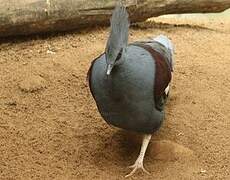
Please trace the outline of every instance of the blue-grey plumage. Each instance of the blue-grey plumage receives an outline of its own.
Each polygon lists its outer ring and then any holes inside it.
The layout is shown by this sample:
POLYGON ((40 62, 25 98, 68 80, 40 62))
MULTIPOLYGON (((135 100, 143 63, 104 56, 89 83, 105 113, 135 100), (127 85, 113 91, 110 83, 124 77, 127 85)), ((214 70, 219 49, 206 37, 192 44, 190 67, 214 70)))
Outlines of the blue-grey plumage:
POLYGON ((106 122, 120 128, 132 131, 139 132, 144 134, 143 142, 141 148, 140 154, 135 163, 131 168, 133 168, 132 172, 125 177, 133 175, 136 170, 140 168, 145 172, 148 173, 143 166, 143 161, 146 150, 152 134, 160 127, 164 118, 164 108, 169 89, 169 85, 171 78, 171 73, 173 70, 173 52, 174 50, 173 45, 167 37, 162 35, 148 41, 137 42, 128 44, 128 37, 129 25, 128 14, 124 6, 118 4, 115 9, 111 19, 111 31, 106 45, 105 52, 99 57, 93 61, 88 73, 89 83, 91 92, 95 100, 100 113, 106 122))
POLYGON ((130 45, 131 46, 126 47, 126 56, 124 61, 119 65, 114 67, 110 75, 106 75, 106 59, 104 54, 96 60, 92 68, 90 84, 91 82, 91 89, 94 95, 99 111, 106 122, 113 125, 125 129, 145 133, 153 133, 159 128, 164 116, 164 111, 160 111, 155 108, 154 95, 153 87, 154 87, 155 64, 150 54, 145 50, 143 48, 130 45))

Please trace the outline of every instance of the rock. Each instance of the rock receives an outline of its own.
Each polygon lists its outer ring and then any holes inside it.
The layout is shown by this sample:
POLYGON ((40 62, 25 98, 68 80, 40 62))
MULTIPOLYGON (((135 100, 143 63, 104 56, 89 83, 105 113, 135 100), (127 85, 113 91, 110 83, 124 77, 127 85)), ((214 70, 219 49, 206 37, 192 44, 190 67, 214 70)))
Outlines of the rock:
POLYGON ((33 75, 25 77, 25 79, 20 82, 19 85, 20 90, 26 92, 31 92, 29 93, 33 92, 38 91, 45 88, 46 86, 46 80, 40 76, 36 75, 33 75))
POLYGON ((6 102, 5 103, 6 105, 11 106, 16 106, 17 104, 16 100, 11 99, 6 102))

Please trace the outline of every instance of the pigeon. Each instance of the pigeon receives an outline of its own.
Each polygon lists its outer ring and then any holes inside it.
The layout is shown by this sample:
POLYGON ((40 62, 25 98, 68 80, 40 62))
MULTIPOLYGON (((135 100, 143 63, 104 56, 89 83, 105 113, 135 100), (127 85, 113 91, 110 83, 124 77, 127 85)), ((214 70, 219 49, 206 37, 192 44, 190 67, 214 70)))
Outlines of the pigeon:
POLYGON ((168 98, 174 67, 174 62, 173 57, 174 51, 174 47, 170 39, 163 35, 158 36, 144 41, 137 41, 132 43, 128 43, 129 29, 130 24, 127 10, 122 3, 118 3, 113 12, 111 20, 110 34, 108 38, 105 50, 100 56, 93 60, 89 69, 88 74, 89 87, 92 95, 96 103, 98 110, 105 121, 109 124, 122 129, 139 133, 143 135, 143 139, 140 153, 134 164, 129 167, 133 170, 125 177, 130 177, 139 169, 143 170, 145 173, 150 174, 143 166, 143 162, 146 151, 151 138, 152 134, 158 130, 162 124, 165 112, 165 105, 168 98))

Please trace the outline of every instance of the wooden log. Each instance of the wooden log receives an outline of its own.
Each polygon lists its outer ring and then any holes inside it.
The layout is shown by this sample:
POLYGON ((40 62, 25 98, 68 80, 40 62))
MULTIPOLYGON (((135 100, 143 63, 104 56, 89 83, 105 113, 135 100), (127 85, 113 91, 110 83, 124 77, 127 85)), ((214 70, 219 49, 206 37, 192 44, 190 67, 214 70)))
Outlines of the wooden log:
MULTIPOLYGON (((98 25, 104 25, 109 24, 109 20, 113 9, 117 1, 113 0, 95 0, 91 1, 87 0, 0 0, 0 37, 15 35, 24 35, 57 31, 63 31, 81 28, 98 25)), ((146 20, 148 18, 166 14, 197 13, 220 12, 229 8, 230 8, 230 0, 157 0, 126 0, 124 2, 130 14, 130 18, 131 22, 138 22, 146 20)))

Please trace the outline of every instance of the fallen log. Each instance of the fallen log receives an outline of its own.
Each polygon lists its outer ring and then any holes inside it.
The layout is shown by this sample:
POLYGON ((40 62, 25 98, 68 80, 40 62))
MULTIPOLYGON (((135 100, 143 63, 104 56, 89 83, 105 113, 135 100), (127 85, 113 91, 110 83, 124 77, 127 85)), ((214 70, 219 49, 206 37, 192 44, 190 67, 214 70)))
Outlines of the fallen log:
MULTIPOLYGON (((95 0, 91 1, 87 0, 6 0, 0 0, 0 37, 15 35, 24 35, 57 31, 64 31, 98 25, 104 25, 109 24, 109 20, 113 9, 117 1, 113 0, 95 0)), ((230 8, 230 0, 164 0, 126 0, 124 2, 130 14, 130 18, 131 22, 138 22, 143 21, 149 18, 167 14, 193 13, 197 13, 220 12, 230 8)))

